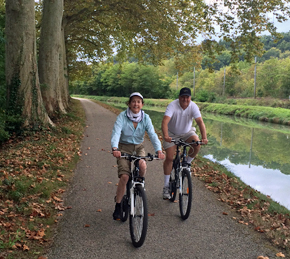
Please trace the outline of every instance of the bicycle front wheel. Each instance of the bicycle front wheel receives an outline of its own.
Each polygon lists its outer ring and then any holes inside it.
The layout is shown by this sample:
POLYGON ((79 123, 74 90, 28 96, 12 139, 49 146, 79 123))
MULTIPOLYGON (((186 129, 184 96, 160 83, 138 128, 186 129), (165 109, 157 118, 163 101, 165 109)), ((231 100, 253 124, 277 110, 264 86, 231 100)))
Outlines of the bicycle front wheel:
POLYGON ((148 220, 148 216, 147 201, 146 194, 143 187, 140 185, 136 185, 134 192, 134 204, 130 205, 133 206, 134 210, 134 215, 130 215, 129 221, 130 231, 132 242, 135 247, 139 247, 143 245, 147 232, 148 220))
POLYGON ((179 194, 179 204, 181 216, 182 219, 184 220, 188 218, 191 210, 192 198, 192 182, 190 172, 188 169, 183 169, 182 172, 182 186, 181 191, 179 194))

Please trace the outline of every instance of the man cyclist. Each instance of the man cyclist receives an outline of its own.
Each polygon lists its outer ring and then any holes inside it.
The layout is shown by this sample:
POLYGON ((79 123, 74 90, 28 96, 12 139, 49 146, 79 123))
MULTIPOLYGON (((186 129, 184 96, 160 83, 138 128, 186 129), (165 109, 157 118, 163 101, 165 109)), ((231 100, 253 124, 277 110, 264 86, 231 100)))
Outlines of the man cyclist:
MULTIPOLYGON (((185 87, 181 89, 179 94, 179 98, 173 101, 168 105, 163 118, 162 122, 163 142, 163 146, 166 152, 166 157, 163 166, 164 172, 164 176, 163 199, 170 199, 169 188, 169 183, 170 175, 172 168, 173 159, 175 151, 175 144, 170 141, 173 139, 182 139, 188 143, 192 141, 192 140, 199 141, 199 137, 196 133, 196 129, 192 126, 193 118, 199 127, 203 143, 206 144, 208 143, 205 124, 204 123, 200 111, 198 107, 191 99, 191 90, 185 87)), ((193 151, 188 153, 187 162, 190 165, 192 161, 198 153, 200 149, 199 144, 198 146, 193 144, 193 151)))

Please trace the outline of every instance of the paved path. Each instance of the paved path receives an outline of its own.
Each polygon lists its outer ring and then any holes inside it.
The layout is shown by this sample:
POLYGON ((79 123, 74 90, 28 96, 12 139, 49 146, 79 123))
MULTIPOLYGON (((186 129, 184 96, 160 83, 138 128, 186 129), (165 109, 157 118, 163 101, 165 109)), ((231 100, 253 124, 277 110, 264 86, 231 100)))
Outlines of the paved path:
MULTIPOLYGON (((65 204, 73 209, 66 210, 60 222, 54 244, 48 256, 49 259, 60 259, 131 258, 153 259, 162 258, 226 259, 255 259, 261 255, 276 258, 277 251, 264 239, 262 235, 243 225, 239 224, 231 218, 235 215, 227 205, 218 201, 216 195, 205 188, 202 182, 194 178, 194 197, 191 215, 186 221, 181 221, 178 204, 163 200, 161 195, 163 183, 162 161, 156 160, 148 163, 148 169, 146 177, 146 188, 148 201, 149 213, 155 215, 149 217, 148 231, 144 245, 137 249, 133 247, 130 237, 128 221, 124 223, 112 220, 117 179, 116 159, 110 154, 110 137, 116 115, 91 101, 84 99, 80 99, 86 112, 87 120, 87 126, 82 144, 82 158, 77 167, 72 185, 65 198, 65 204), (227 217, 222 213, 227 212, 227 217)), ((152 153, 153 149, 149 140, 145 140, 146 151, 152 153)))

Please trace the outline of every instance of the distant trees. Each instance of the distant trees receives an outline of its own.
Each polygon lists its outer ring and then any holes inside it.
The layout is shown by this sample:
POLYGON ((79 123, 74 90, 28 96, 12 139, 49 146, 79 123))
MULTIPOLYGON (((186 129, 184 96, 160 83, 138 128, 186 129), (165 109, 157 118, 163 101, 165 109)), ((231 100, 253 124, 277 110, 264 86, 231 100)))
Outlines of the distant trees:
POLYGON ((133 92, 140 92, 147 98, 167 98, 172 94, 169 85, 172 80, 162 78, 159 73, 157 68, 151 65, 146 66, 135 63, 129 63, 125 62, 121 67, 118 63, 112 66, 105 66, 94 69, 93 75, 88 80, 82 81, 74 81, 71 85, 71 92, 77 94, 96 95, 119 96, 117 97, 128 96, 133 92))

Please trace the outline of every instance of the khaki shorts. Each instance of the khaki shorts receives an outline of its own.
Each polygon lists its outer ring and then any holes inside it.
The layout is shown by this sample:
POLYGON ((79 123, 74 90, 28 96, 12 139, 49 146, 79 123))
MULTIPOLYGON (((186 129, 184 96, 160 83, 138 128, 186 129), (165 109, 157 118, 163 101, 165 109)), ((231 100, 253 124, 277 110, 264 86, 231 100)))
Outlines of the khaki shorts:
MULTIPOLYGON (((169 131, 168 130, 169 138, 170 136, 173 140, 180 139, 181 139, 185 141, 191 137, 192 136, 199 136, 196 133, 196 128, 194 127, 192 127, 190 131, 186 133, 180 135, 176 135, 172 133, 169 131)), ((163 141, 163 146, 165 150, 175 145, 174 143, 170 143, 165 141, 164 139, 163 141)))
MULTIPOLYGON (((135 145, 133 144, 125 144, 119 143, 119 149, 122 153, 123 152, 130 154, 133 154, 135 150, 135 155, 144 156, 146 155, 144 147, 142 143, 140 144, 135 145)), ((131 171, 131 162, 128 160, 124 158, 117 158, 118 170, 118 176, 119 178, 124 174, 130 175, 131 171)))

